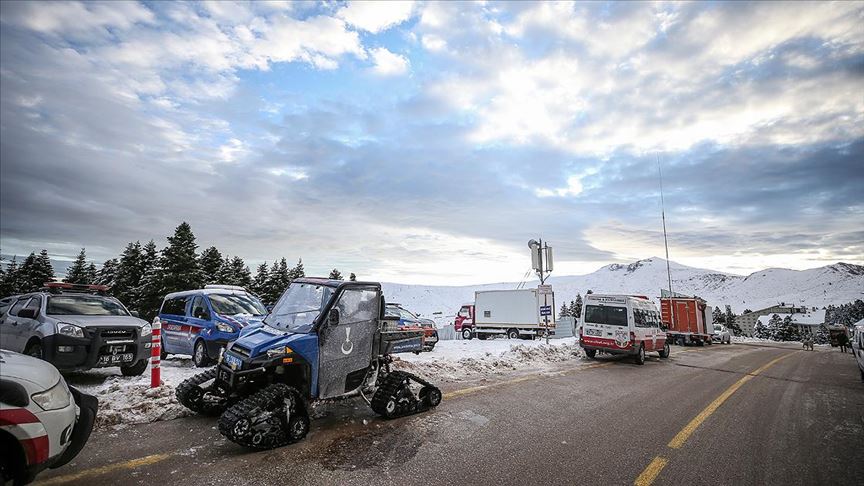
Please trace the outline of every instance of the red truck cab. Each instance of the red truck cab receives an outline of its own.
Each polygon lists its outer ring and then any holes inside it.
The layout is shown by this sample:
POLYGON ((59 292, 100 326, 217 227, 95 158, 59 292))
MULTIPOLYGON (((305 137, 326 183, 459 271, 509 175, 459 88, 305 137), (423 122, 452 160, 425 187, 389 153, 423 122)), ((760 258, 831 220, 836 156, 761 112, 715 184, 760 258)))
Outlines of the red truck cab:
POLYGON ((471 339, 475 323, 474 316, 474 312, 475 308, 473 304, 466 304, 461 307, 454 320, 454 328, 457 333, 461 333, 464 339, 471 339))

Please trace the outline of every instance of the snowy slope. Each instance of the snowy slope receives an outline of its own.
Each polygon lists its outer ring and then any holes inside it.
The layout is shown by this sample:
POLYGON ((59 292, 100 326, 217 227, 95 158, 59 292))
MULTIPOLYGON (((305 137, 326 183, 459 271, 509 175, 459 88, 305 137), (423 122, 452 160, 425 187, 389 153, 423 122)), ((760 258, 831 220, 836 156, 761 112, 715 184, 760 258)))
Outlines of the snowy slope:
MULTIPOLYGON (((864 297, 864 267, 842 263, 808 270, 766 269, 745 277, 711 270, 696 268, 670 262, 674 291, 681 293, 698 295, 713 305, 730 305, 737 314, 748 308, 754 310, 782 302, 821 307, 830 304, 842 304, 864 297)), ((553 277, 547 281, 552 284, 557 300, 556 313, 563 300, 570 301, 578 293, 584 295, 590 289, 597 293, 622 293, 644 295, 656 300, 661 288, 667 288, 666 260, 654 257, 626 265, 612 264, 586 275, 553 277)), ((432 318, 434 312, 441 312, 442 320, 456 313, 461 305, 473 301, 474 292, 480 290, 515 289, 517 282, 455 287, 383 284, 388 301, 397 302, 409 309, 432 318)), ((537 281, 526 284, 530 287, 536 286, 537 281)))

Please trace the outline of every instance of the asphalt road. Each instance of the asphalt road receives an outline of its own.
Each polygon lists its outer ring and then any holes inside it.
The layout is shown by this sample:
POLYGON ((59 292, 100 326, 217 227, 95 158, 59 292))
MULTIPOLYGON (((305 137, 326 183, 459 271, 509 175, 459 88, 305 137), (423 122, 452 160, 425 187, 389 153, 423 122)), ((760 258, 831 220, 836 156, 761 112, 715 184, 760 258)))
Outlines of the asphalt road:
POLYGON ((217 432, 215 419, 197 417, 97 432, 75 463, 39 477, 44 484, 179 484, 185 486, 212 484, 629 484, 839 485, 864 483, 864 390, 853 358, 834 349, 804 352, 795 347, 719 346, 674 349, 668 361, 651 356, 644 367, 608 357, 588 366, 564 365, 554 373, 509 375, 483 384, 446 386, 443 404, 429 413, 391 421, 380 420, 359 399, 325 407, 304 442, 269 452, 250 452, 225 440, 217 432))

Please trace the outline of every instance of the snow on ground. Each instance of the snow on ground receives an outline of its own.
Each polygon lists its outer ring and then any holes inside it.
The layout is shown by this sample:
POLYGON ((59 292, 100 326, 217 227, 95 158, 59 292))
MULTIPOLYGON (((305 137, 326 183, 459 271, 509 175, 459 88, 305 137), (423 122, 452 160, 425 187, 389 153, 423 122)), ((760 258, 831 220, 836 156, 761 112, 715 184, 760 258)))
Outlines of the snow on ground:
POLYGON ((579 358, 583 354, 576 338, 552 339, 548 346, 544 340, 526 341, 516 341, 504 339, 476 340, 452 340, 439 342, 432 352, 418 354, 398 354, 399 361, 395 363, 395 367, 435 380, 453 382, 461 379, 484 376, 527 368, 546 368, 556 363, 579 358))
MULTIPOLYGON (((462 379, 478 378, 530 368, 542 370, 560 362, 578 359, 582 354, 575 338, 552 340, 547 347, 544 340, 528 341, 516 341, 504 339, 440 341, 432 351, 419 354, 398 354, 395 368, 412 372, 437 383, 458 381, 462 379)), ((150 368, 138 377, 123 377, 118 368, 106 368, 67 374, 66 379, 69 384, 99 399, 99 409, 96 425, 100 427, 146 423, 177 418, 192 414, 176 400, 175 389, 184 380, 205 370, 194 367, 190 358, 171 356, 162 361, 162 387, 150 389, 150 368)))
POLYGON ((205 370, 194 367, 190 358, 170 357, 162 362, 162 386, 156 389, 150 389, 150 371, 149 367, 142 375, 135 377, 125 377, 120 374, 119 368, 105 368, 68 374, 66 378, 68 383, 86 393, 96 396, 99 401, 99 407, 96 423, 97 427, 125 424, 136 424, 175 419, 192 413, 176 400, 175 389, 182 381, 205 370))

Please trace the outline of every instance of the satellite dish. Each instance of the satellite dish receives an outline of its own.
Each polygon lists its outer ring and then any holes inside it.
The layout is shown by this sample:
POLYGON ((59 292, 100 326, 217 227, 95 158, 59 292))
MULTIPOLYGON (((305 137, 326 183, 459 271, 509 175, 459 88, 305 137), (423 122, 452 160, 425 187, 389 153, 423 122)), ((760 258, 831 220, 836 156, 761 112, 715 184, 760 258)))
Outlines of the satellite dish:
POLYGON ((533 250, 537 250, 540 246, 540 245, 536 240, 532 239, 528 241, 528 247, 533 250))

